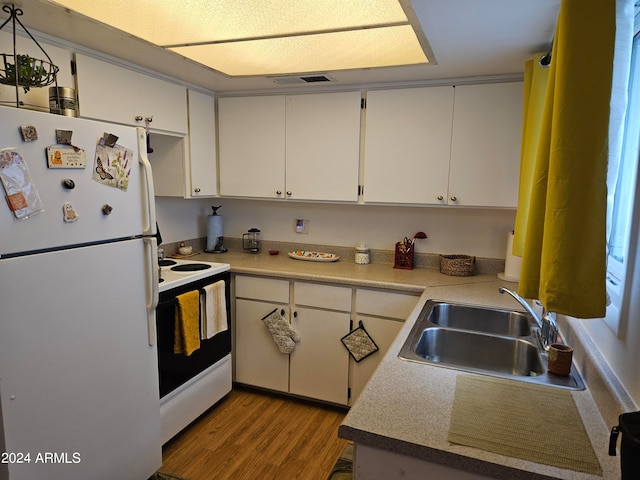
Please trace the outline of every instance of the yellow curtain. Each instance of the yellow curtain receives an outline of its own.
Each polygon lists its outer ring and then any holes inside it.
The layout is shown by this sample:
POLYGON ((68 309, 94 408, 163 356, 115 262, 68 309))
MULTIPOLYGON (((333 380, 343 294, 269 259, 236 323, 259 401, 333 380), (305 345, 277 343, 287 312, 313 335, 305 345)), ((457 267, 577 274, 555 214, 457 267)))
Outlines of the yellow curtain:
POLYGON ((580 318, 604 317, 606 308, 606 192, 609 104, 611 91, 615 30, 615 1, 589 0, 562 0, 555 36, 535 164, 532 170, 530 195, 522 195, 520 208, 528 210, 523 245, 523 260, 518 294, 526 298, 538 298, 548 310, 580 318))
POLYGON ((530 201, 539 143, 545 100, 545 96, 550 68, 548 64, 543 66, 539 61, 546 53, 539 53, 525 63, 524 98, 522 139, 519 192, 519 203, 516 215, 515 228, 512 253, 517 256, 523 255, 530 201))

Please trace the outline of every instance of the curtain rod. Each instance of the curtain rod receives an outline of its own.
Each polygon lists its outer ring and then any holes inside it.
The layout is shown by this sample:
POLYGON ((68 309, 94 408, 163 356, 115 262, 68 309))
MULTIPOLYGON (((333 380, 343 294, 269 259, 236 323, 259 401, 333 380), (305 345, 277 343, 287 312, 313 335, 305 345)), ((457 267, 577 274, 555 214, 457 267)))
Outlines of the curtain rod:
POLYGON ((540 66, 546 66, 550 65, 552 57, 552 52, 554 39, 553 38, 551 44, 547 53, 540 57, 539 62, 540 66))

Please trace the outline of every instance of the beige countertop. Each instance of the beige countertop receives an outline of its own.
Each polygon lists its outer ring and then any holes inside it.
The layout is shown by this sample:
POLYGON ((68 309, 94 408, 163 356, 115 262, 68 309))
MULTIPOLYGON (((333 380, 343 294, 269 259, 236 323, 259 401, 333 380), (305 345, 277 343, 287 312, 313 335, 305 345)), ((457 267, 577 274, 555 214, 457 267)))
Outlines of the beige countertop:
MULTIPOLYGON (((272 256, 265 252, 254 254, 237 251, 230 251, 222 254, 202 253, 190 258, 206 261, 230 263, 232 273, 241 273, 327 282, 407 291, 420 294, 426 286, 454 285, 484 283, 497 280, 496 274, 480 274, 468 277, 457 277, 444 275, 434 268, 417 268, 410 270, 394 269, 391 264, 374 263, 363 265, 358 265, 351 261, 341 260, 334 262, 316 262, 292 259, 284 252, 272 256)), ((505 285, 516 285, 506 281, 505 285)))
MULTIPOLYGON (((496 280, 492 282, 454 286, 430 287, 426 289, 416 307, 360 397, 348 414, 338 432, 341 437, 371 446, 437 463, 446 464, 491 477, 509 479, 529 479, 552 478, 583 480, 600 478, 619 479, 619 459, 607 455, 609 428, 603 420, 589 390, 571 392, 603 471, 603 477, 558 468, 491 453, 481 450, 449 443, 447 439, 457 376, 463 373, 455 370, 400 360, 397 355, 417 317, 419 310, 429 298, 494 306, 514 307, 511 300, 497 293, 497 287, 504 283, 496 280)), ((540 405, 540 415, 552 406, 540 405)))
MULTIPOLYGON (((227 263, 231 264, 231 272, 409 291, 422 294, 417 305, 357 401, 351 408, 339 430, 340 437, 373 447, 415 457, 427 461, 451 466, 491 477, 517 480, 551 478, 586 480, 601 478, 616 479, 620 477, 619 458, 607 456, 609 427, 604 422, 589 390, 571 392, 603 471, 603 477, 596 476, 499 455, 474 448, 451 444, 447 439, 457 376, 462 373, 456 370, 400 360, 397 356, 421 309, 428 299, 459 301, 481 305, 515 307, 513 299, 498 293, 498 286, 514 288, 516 284, 499 280, 495 274, 485 274, 468 277, 452 277, 441 274, 437 269, 419 268, 412 270, 396 270, 389 264, 358 265, 344 261, 326 263, 294 260, 283 254, 271 256, 265 253, 254 255, 242 252, 228 252, 220 255, 200 254, 192 259, 227 263)), ((540 405, 540 414, 552 407, 540 405)))

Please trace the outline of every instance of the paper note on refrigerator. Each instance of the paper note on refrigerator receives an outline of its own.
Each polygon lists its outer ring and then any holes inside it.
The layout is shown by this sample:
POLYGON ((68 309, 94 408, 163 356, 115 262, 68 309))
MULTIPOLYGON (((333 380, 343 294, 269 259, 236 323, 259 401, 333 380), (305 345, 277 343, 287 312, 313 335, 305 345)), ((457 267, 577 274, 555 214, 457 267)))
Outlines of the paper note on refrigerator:
POLYGON ((129 178, 134 155, 133 151, 125 147, 116 144, 112 147, 106 146, 102 137, 96 147, 93 178, 97 182, 126 191, 128 187, 129 178))
POLYGON ((9 207, 13 212, 16 218, 23 219, 35 214, 43 211, 42 203, 35 185, 31 179, 27 166, 19 152, 14 148, 7 148, 0 151, 0 179, 6 193, 6 197, 9 207))

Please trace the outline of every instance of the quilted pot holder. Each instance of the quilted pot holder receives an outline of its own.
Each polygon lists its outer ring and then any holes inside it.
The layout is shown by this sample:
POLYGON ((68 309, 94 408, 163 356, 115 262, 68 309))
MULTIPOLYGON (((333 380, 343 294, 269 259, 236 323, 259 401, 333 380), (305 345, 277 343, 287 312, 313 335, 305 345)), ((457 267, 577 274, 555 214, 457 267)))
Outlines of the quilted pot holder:
POLYGON ((284 310, 279 311, 277 308, 262 318, 262 320, 272 335, 273 339, 281 353, 286 354, 290 354, 296 347, 296 343, 301 340, 300 336, 284 317, 283 319, 284 310))
POLYGON ((362 321, 359 321, 359 326, 341 339, 341 341, 347 349, 356 362, 359 362, 368 356, 379 350, 378 347, 369 335, 364 327, 362 321))

